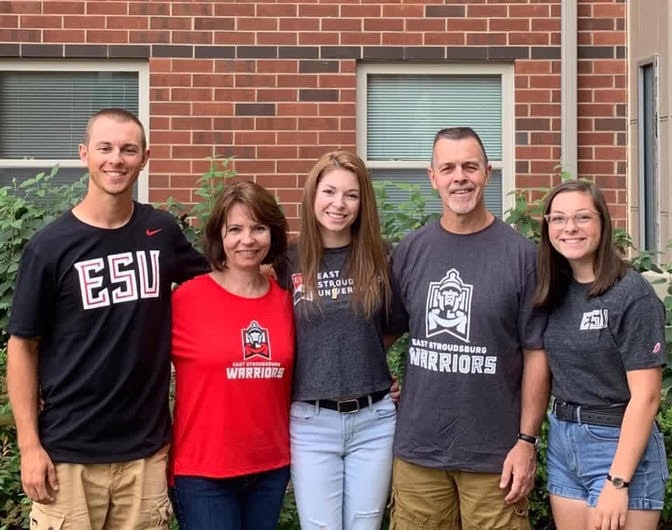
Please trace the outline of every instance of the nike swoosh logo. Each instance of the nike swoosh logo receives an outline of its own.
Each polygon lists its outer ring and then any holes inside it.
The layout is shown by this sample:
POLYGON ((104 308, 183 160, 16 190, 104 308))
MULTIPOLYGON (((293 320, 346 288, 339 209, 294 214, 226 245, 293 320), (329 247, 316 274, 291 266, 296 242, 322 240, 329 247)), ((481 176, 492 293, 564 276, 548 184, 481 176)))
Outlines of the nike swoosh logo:
POLYGON ((158 233, 163 229, 161 228, 157 228, 159 229, 146 229, 146 235, 150 237, 153 236, 158 233))

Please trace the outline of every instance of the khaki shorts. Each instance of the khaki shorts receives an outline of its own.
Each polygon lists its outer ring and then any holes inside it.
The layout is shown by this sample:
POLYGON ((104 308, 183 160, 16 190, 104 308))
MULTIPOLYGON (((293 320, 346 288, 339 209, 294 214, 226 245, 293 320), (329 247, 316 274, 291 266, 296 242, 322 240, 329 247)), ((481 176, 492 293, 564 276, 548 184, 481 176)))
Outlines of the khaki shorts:
POLYGON ((499 489, 500 474, 474 473, 459 471, 448 471, 423 467, 395 458, 393 464, 393 471, 390 530, 530 530, 527 500, 510 506, 503 501, 507 491, 499 489))
POLYGON ((78 464, 60 463, 55 465, 59 486, 55 501, 49 504, 33 503, 30 515, 30 530, 167 530, 171 521, 172 510, 167 493, 167 481, 166 477, 168 450, 166 446, 150 457, 122 463, 104 464, 78 464))

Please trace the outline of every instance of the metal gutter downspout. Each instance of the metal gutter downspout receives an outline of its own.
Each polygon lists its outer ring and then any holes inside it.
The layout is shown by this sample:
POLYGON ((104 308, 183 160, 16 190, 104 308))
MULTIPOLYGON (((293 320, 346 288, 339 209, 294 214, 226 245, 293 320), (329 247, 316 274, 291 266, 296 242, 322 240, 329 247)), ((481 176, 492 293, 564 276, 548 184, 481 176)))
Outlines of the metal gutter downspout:
POLYGON ((561 0, 561 161, 562 171, 568 173, 573 178, 578 178, 578 156, 577 143, 578 139, 577 126, 577 0, 561 0))

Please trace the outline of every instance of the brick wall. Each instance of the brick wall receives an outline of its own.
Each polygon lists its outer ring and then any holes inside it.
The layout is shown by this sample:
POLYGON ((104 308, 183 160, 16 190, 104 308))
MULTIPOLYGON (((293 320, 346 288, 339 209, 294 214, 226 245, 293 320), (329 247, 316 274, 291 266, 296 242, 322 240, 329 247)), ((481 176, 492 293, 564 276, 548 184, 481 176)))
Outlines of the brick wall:
MULTIPOLYGON (((152 156, 150 166, 150 200, 159 201, 171 195, 187 203, 197 199, 192 193, 196 180, 208 167, 204 157, 236 155, 235 168, 241 176, 276 190, 295 229, 304 175, 321 153, 334 147, 355 148, 356 61, 501 61, 515 63, 515 134, 516 186, 520 188, 552 185, 560 157, 560 1, 510 0, 483 0, 435 2, 416 0, 330 0, 295 2, 255 1, 62 1, 0 0, 0 58, 147 59, 150 69, 150 126, 152 156)), ((579 0, 579 174, 594 179, 605 189, 616 218, 623 224, 626 216, 626 116, 625 3, 621 0, 579 0)))

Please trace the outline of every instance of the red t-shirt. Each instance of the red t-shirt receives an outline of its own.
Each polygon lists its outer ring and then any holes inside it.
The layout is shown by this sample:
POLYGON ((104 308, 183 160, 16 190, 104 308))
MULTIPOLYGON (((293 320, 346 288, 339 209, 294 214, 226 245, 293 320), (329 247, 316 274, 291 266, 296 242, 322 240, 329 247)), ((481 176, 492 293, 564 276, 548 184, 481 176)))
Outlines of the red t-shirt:
POLYGON ((240 297, 227 291, 206 274, 185 283, 174 291, 172 309, 172 360, 175 366, 176 388, 171 467, 171 475, 186 475, 212 477, 232 477, 260 472, 289 465, 289 418, 294 350, 294 328, 292 302, 289 294, 272 279, 269 291, 264 296, 254 299, 240 297))

